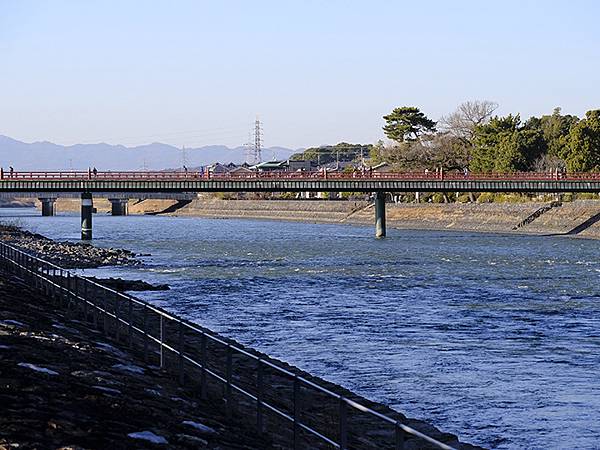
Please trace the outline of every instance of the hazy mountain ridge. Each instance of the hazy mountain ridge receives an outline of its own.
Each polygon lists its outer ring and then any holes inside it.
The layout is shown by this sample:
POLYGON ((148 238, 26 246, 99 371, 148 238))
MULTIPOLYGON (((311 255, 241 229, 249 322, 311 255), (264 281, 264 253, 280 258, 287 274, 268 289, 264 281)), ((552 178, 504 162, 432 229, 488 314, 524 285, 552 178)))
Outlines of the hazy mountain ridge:
MULTIPOLYGON (((183 163, 183 154, 181 149, 171 145, 157 142, 133 147, 103 143, 91 144, 77 144, 66 146, 45 141, 26 143, 0 134, 0 165, 6 169, 12 165, 16 171, 31 170, 85 170, 89 167, 95 167, 99 170, 157 170, 180 167, 183 163)), ((185 148, 186 165, 190 167, 205 165, 216 162, 241 164, 246 160, 246 148, 241 146, 232 148, 222 145, 212 145, 196 148, 185 148)), ((271 147, 263 149, 263 160, 286 159, 297 151, 283 147, 271 147)))

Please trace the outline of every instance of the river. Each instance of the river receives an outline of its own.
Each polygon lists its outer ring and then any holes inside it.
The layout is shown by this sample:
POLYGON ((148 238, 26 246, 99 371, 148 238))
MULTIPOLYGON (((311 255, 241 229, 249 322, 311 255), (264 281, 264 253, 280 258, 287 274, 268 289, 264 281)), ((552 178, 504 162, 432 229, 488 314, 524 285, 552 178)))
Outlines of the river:
MULTIPOLYGON (((172 291, 137 294, 141 297, 232 338, 414 417, 424 419, 468 442, 492 448, 600 448, 600 241, 567 238, 449 232, 389 230, 388 239, 374 240, 372 227, 238 220, 221 220, 152 216, 94 216, 95 245, 127 248, 139 253, 149 253, 141 267, 93 269, 88 274, 129 277, 170 284, 172 291)), ((2 209, 0 218, 55 239, 79 239, 79 217, 71 215, 43 218, 32 209, 2 209)))

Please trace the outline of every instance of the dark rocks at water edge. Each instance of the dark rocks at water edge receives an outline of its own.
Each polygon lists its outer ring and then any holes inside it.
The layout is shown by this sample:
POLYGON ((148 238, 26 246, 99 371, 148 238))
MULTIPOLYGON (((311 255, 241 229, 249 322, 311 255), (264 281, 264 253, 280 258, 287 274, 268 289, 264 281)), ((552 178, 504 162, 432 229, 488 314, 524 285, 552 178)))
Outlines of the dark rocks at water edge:
POLYGON ((124 265, 133 265, 140 264, 139 260, 135 259, 136 254, 128 250, 96 247, 86 243, 58 242, 41 235, 29 232, 12 225, 0 225, 0 239, 4 242, 8 243, 52 263, 64 268, 94 268, 103 266, 124 265))
POLYGON ((120 292, 131 291, 163 291, 171 289, 167 284, 160 284, 154 285, 141 280, 128 280, 120 278, 106 278, 106 279, 94 277, 87 277, 89 280, 120 292))

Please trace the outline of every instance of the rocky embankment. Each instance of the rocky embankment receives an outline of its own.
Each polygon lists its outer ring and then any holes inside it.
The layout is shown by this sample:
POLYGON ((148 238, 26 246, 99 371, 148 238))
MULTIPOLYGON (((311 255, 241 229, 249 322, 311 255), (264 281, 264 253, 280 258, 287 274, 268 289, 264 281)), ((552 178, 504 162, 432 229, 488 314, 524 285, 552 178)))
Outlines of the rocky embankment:
POLYGON ((144 366, 141 359, 114 346, 82 322, 67 319, 48 299, 30 291, 29 287, 14 277, 0 271, 0 449, 152 449, 161 448, 184 449, 265 449, 274 448, 266 438, 257 436, 253 429, 227 420, 222 406, 200 401, 181 389, 168 374, 155 367, 144 366))
POLYGON ((89 280, 120 292, 133 291, 165 291, 171 288, 166 284, 151 284, 141 280, 130 280, 119 278, 107 278, 87 277, 89 280))
MULTIPOLYGON (((72 269, 98 268, 104 266, 137 265, 142 262, 136 258, 136 253, 124 249, 102 248, 84 243, 58 242, 41 235, 29 232, 12 225, 0 225, 0 240, 15 246, 63 268, 72 269)), ((171 289, 167 284, 159 284, 155 285, 141 280, 130 280, 119 278, 107 278, 87 277, 93 281, 120 292, 131 291, 161 291, 171 289)))
POLYGON ((64 268, 95 268, 103 266, 134 265, 141 262, 135 258, 136 254, 128 250, 96 247, 90 244, 83 243, 59 242, 50 239, 38 234, 32 233, 10 225, 0 225, 0 240, 26 251, 64 268))

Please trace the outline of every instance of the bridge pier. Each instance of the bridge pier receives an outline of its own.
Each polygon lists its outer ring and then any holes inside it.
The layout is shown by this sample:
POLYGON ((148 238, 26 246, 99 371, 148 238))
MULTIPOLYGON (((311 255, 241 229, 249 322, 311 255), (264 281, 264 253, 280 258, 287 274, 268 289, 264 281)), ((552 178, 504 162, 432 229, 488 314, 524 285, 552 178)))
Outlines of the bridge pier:
POLYGON ((385 205, 385 192, 379 191, 375 193, 375 232, 376 238, 382 238, 386 236, 386 228, 385 205))
POLYGON ((41 208, 42 216, 46 217, 49 216, 54 216, 56 212, 55 204, 56 200, 56 198, 40 198, 38 199, 41 203, 41 208))
POLYGON ((111 212, 112 216, 128 216, 128 199, 123 199, 109 198, 111 205, 111 212))
POLYGON ((81 240, 92 240, 92 222, 93 206, 92 193, 81 193, 81 240))

